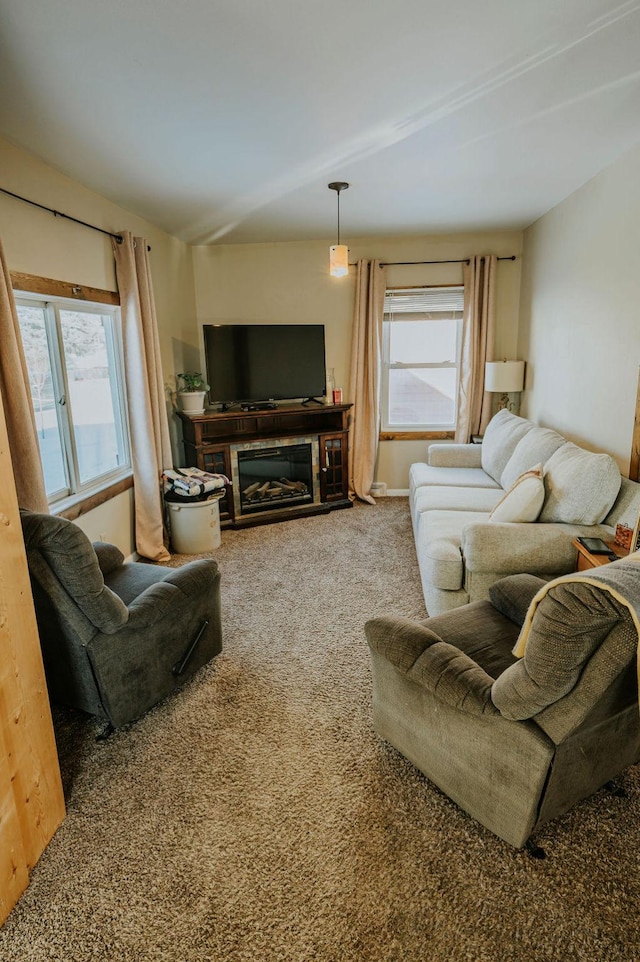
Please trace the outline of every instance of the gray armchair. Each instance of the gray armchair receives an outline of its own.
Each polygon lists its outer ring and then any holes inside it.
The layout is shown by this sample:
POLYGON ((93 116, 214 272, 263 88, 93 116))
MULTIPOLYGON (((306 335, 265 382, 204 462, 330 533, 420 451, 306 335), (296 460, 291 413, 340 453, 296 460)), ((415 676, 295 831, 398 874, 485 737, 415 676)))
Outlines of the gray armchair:
POLYGON ((57 517, 20 510, 47 682, 52 702, 75 707, 105 720, 114 729, 134 720, 182 684, 221 650, 220 578, 215 560, 196 560, 176 570, 144 563, 125 563, 122 553, 112 544, 92 543, 77 525, 57 517))
POLYGON ((628 559, 548 583, 532 575, 513 575, 492 585, 489 601, 475 602, 418 623, 398 618, 376 618, 365 625, 372 658, 375 729, 464 810, 514 847, 528 846, 537 854, 531 836, 535 830, 596 791, 640 758, 640 724, 636 667, 640 602, 640 562, 628 559), (516 658, 511 651, 519 638, 524 645, 524 658, 516 658))

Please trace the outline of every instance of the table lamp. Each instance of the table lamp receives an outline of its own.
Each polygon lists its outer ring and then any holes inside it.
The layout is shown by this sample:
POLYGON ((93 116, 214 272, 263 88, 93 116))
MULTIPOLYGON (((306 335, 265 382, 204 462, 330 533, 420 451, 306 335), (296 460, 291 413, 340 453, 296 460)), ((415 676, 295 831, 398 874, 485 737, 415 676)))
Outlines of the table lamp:
POLYGON ((501 394, 498 409, 510 409, 509 393, 522 392, 524 385, 525 361, 520 361, 503 359, 502 361, 486 362, 485 367, 485 382, 484 389, 488 392, 501 394))

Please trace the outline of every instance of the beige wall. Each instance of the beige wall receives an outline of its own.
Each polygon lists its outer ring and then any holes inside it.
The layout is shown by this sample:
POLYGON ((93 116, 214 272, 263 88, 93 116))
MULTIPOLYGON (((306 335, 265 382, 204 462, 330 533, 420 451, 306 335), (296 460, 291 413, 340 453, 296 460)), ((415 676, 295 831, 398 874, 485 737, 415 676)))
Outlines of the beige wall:
POLYGON ((640 358, 640 271, 637 266, 640 246, 640 147, 636 147, 544 216, 525 232, 519 348, 521 356, 527 359, 527 381, 522 411, 543 425, 551 426, 590 449, 607 451, 615 457, 623 473, 628 474, 640 358))
MULTIPOLYGON (((325 325, 327 366, 335 369, 336 386, 343 387, 347 399, 354 289, 354 271, 345 279, 331 278, 328 273, 328 241, 270 244, 201 246, 193 249, 194 272, 198 323, 321 323, 325 325)), ((523 240, 520 232, 491 233, 349 240, 351 262, 364 258, 378 258, 384 261, 454 260, 478 253, 496 253, 501 256, 520 255, 523 240)), ((497 356, 516 357, 520 271, 520 257, 514 262, 500 261, 498 275, 497 315, 498 321, 497 356)), ((376 479, 387 483, 391 489, 407 489, 409 464, 425 457, 425 442, 383 442, 380 447, 376 479)), ((396 266, 387 268, 387 283, 390 287, 461 283, 461 264, 414 266, 396 266)))
MULTIPOLYGON (((15 193, 111 232, 128 230, 145 237, 152 249, 150 257, 159 327, 164 378, 167 382, 175 372, 198 363, 199 354, 190 248, 144 220, 83 187, 19 148, 0 139, 0 186, 15 193)), ((114 267, 110 238, 0 193, 0 231, 10 269, 109 290, 116 290, 114 267)), ((79 523, 94 535, 94 528, 107 535, 128 555, 132 552, 131 493, 119 497, 101 508, 98 517, 84 516, 79 523)), ((172 432, 175 445, 177 437, 176 423, 172 417, 172 432)))

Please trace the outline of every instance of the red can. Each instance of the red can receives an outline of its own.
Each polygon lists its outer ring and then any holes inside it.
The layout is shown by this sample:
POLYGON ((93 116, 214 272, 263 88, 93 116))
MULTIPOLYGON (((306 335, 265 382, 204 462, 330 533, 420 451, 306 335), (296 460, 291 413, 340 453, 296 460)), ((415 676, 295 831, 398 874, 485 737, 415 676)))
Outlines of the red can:
POLYGON ((332 393, 333 399, 334 404, 342 404, 342 389, 334 389, 332 393))

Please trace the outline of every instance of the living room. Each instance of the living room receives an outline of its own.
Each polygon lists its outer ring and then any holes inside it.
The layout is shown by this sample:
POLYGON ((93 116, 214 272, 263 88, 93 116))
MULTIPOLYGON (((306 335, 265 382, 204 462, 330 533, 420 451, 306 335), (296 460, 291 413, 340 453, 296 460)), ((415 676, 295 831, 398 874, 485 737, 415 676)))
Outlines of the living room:
MULTIPOLYGON (((628 79, 594 94, 594 98, 610 99, 613 152, 602 145, 587 158, 576 180, 555 145, 556 127, 540 124, 548 165, 564 167, 552 202, 514 227, 434 230, 426 220, 423 231, 351 231, 350 206, 364 189, 354 178, 341 200, 342 235, 349 248, 350 263, 374 257, 386 262, 388 287, 460 284, 460 263, 404 264, 408 261, 459 261, 477 253, 493 253, 504 259, 498 263, 495 356, 526 360, 527 374, 519 411, 538 424, 553 428, 583 447, 612 454, 623 474, 628 475, 636 414, 640 336, 633 306, 640 294, 636 252, 640 214, 640 132, 619 119, 617 109, 633 98, 638 80, 628 79)), ((202 369, 201 327, 206 323, 322 323, 326 330, 326 358, 346 396, 349 374, 355 274, 339 280, 328 276, 328 245, 335 242, 335 202, 325 183, 343 172, 337 169, 317 177, 314 190, 325 197, 328 229, 311 237, 301 231, 301 239, 240 242, 190 243, 139 213, 144 204, 130 206, 86 186, 91 179, 73 178, 21 145, 0 126, 0 188, 108 231, 129 230, 149 243, 164 381, 170 385, 178 371, 202 369)), ((10 271, 116 292, 111 239, 0 192, 0 234, 10 271)), ((77 519, 91 539, 113 541, 127 557, 134 551, 132 491, 128 489, 77 519)), ((374 479, 395 493, 407 492, 409 465, 425 458, 425 440, 389 440, 381 441, 374 479)), ((170 416, 175 463, 182 463, 179 420, 170 416)), ((529 169, 523 173, 522 191, 535 181, 537 171, 529 169)), ((375 211, 376 195, 369 193, 365 203, 375 211)))
MULTIPOLYGON (((475 250, 490 250, 500 257, 516 256, 518 260, 498 262, 496 356, 526 358, 528 374, 520 412, 594 449, 611 452, 624 474, 628 472, 636 404, 638 333, 628 306, 639 292, 632 247, 624 241, 635 233, 635 217, 640 211, 640 189, 637 182, 640 148, 634 147, 524 231, 349 240, 351 260, 370 257, 396 261, 460 259, 475 250)), ((327 332, 327 365, 335 370, 336 384, 347 385, 354 286, 352 276, 338 285, 325 269, 327 241, 191 247, 83 187, 16 146, 2 140, 0 154, 4 188, 108 229, 120 223, 145 237, 152 248, 152 264, 164 374, 167 381, 179 370, 201 369, 200 325, 234 317, 252 321, 325 323, 327 332)), ((84 286, 113 290, 116 284, 109 244, 102 237, 0 194, 4 246, 11 271, 67 279, 84 286)), ((133 551, 130 494, 126 492, 80 521, 92 538, 104 533, 128 555, 133 551)), ((396 490, 406 489, 408 466, 423 455, 424 441, 382 441, 375 478, 396 490)), ((389 268, 389 286, 460 283, 459 264, 389 268)), ((181 458, 177 419, 173 423, 176 458, 181 458)))

